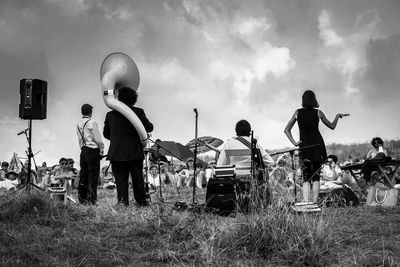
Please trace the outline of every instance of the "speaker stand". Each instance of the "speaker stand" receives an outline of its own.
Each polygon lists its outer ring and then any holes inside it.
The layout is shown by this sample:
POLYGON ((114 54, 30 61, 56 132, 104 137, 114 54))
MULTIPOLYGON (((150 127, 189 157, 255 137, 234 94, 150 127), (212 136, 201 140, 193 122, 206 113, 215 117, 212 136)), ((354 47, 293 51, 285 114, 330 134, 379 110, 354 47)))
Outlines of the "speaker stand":
MULTIPOLYGON (((16 192, 24 188, 25 188, 28 193, 30 193, 31 188, 35 188, 41 190, 41 191, 45 191, 44 189, 38 186, 31 181, 31 176, 32 172, 31 168, 32 166, 31 162, 33 158, 34 161, 34 156, 32 150, 32 142, 31 144, 32 136, 32 118, 30 118, 28 122, 28 127, 29 137, 25 131, 25 133, 28 143, 28 148, 27 153, 28 159, 28 163, 27 178, 26 183, 16 190, 13 192, 16 192)), ((36 167, 36 162, 35 165, 36 167)))

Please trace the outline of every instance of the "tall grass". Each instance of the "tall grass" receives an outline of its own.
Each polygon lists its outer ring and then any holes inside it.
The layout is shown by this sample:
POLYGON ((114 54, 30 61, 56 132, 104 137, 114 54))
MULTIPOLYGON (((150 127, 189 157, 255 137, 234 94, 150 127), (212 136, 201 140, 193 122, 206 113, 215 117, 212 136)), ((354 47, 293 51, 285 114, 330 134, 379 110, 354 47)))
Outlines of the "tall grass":
MULTIPOLYGON (((159 266, 165 265, 272 266, 282 265, 299 266, 394 266, 400 264, 399 256, 394 252, 399 251, 400 235, 398 210, 370 210, 362 208, 324 209, 320 214, 297 214, 292 212, 286 204, 292 193, 284 188, 274 188, 273 204, 256 212, 224 217, 201 211, 193 212, 188 210, 178 211, 173 208, 174 201, 192 202, 191 189, 184 189, 179 194, 173 189, 165 190, 162 202, 152 193, 152 206, 140 209, 134 205, 127 207, 116 205, 115 192, 100 190, 98 206, 85 206, 69 203, 65 206, 50 200, 47 194, 36 192, 29 194, 22 192, 9 196, 0 198, 0 265, 43 266, 159 266), (377 231, 375 223, 366 226, 366 218, 382 226, 377 231)), ((204 201, 204 190, 199 190, 198 199, 204 201)))

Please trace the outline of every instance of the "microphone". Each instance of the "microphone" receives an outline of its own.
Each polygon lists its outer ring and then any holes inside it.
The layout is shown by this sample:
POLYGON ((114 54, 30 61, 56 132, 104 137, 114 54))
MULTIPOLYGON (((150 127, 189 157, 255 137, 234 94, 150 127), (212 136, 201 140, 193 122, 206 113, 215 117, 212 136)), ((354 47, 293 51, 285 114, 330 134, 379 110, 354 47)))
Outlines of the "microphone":
POLYGON ((197 116, 198 114, 197 108, 194 108, 194 111, 197 116))
POLYGON ((17 134, 18 136, 25 133, 30 129, 28 128, 26 129, 25 129, 21 131, 18 133, 17 134))

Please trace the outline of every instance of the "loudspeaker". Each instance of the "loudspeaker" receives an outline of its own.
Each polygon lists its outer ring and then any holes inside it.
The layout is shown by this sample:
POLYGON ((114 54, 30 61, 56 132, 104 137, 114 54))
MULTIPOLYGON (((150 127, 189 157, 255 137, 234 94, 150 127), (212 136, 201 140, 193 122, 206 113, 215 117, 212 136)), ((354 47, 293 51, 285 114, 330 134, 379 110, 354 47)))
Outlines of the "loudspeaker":
POLYGON ((39 119, 41 120, 46 118, 47 108, 47 82, 42 80, 36 79, 21 79, 20 82, 20 93, 19 116, 22 119, 39 119))

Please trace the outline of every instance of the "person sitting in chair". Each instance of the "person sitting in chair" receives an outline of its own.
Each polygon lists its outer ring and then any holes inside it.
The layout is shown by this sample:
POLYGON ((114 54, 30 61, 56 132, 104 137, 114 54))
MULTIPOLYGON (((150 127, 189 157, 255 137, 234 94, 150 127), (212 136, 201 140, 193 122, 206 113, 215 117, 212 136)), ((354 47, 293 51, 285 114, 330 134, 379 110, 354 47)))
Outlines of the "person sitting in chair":
POLYGON ((9 163, 7 162, 2 162, 1 166, 0 175, 0 189, 9 190, 11 189, 12 190, 18 187, 18 183, 19 183, 18 179, 16 179, 18 174, 16 172, 10 171, 9 170, 9 163))
POLYGON ((342 187, 341 182, 342 175, 342 171, 339 164, 337 162, 337 156, 335 155, 329 155, 325 164, 322 164, 320 178, 321 176, 321 191, 334 189, 336 188, 340 188, 342 187))
MULTIPOLYGON (((371 141, 371 146, 372 144, 373 148, 369 150, 365 158, 365 160, 374 160, 384 159, 387 155, 387 150, 383 148, 384 143, 382 139, 379 137, 373 137, 371 141)), ((364 179, 367 183, 371 180, 371 176, 374 170, 374 168, 368 167, 364 167, 363 171, 364 173, 364 179)))
POLYGON ((337 161, 337 155, 329 155, 327 159, 327 163, 324 164, 321 171, 321 188, 326 187, 331 188, 340 188, 346 184, 352 191, 356 192, 360 192, 360 189, 356 181, 349 172, 349 170, 343 171, 337 161))
MULTIPOLYGON (((246 120, 241 120, 236 123, 235 130, 237 136, 229 139, 225 142, 222 148, 217 162, 217 166, 235 165, 236 171, 237 176, 248 176, 250 172, 252 157, 250 152, 245 155, 238 155, 230 154, 230 151, 246 150, 250 150, 251 138, 251 127, 250 123, 246 120)), ((266 166, 275 164, 272 158, 257 142, 255 147, 260 150, 263 162, 266 166)))
MULTIPOLYGON (((194 176, 194 159, 191 157, 190 157, 186 160, 185 167, 185 168, 180 171, 179 174, 181 178, 181 182, 179 183, 180 187, 185 186, 193 187, 195 185, 194 176)), ((196 169, 196 177, 197 177, 199 170, 200 169, 196 169)))
POLYGON ((160 170, 160 174, 162 182, 166 185, 170 185, 171 183, 171 175, 169 171, 169 163, 167 162, 161 161, 159 162, 160 170))
POLYGON ((246 120, 241 120, 236 123, 235 130, 237 136, 229 139, 224 143, 217 162, 217 166, 234 165, 236 170, 236 178, 242 182, 239 185, 241 191, 246 192, 250 191, 251 184, 256 185, 252 195, 253 199, 263 205, 271 203, 271 198, 272 194, 268 184, 269 180, 267 167, 274 164, 274 160, 272 158, 257 142, 257 140, 251 137, 251 124, 246 120))
POLYGON ((6 179, 5 175, 8 171, 9 167, 9 163, 7 162, 3 162, 1 163, 0 176, 0 181, 4 180, 6 179))
POLYGON ((335 155, 329 155, 327 158, 327 162, 322 166, 321 173, 321 180, 324 181, 330 181, 340 183, 342 175, 342 171, 339 164, 337 162, 337 156, 335 155))
POLYGON ((77 179, 79 176, 79 170, 76 168, 74 166, 75 161, 71 158, 68 158, 68 169, 73 173, 73 177, 72 178, 69 182, 70 187, 73 189, 77 188, 78 187, 78 183, 77 179))
MULTIPOLYGON (((21 171, 18 176, 18 178, 20 181, 20 185, 22 186, 27 184, 28 182, 28 174, 29 160, 26 160, 21 171)), ((31 168, 33 167, 31 166, 30 178, 29 182, 35 184, 36 186, 37 182, 37 172, 31 168)))
POLYGON ((158 166, 156 165, 151 165, 149 168, 149 174, 150 174, 148 178, 148 182, 152 189, 155 190, 162 184, 163 184, 163 182, 162 180, 160 184, 160 177, 158 171, 158 166))
POLYGON ((67 189, 68 191, 70 188, 68 182, 74 175, 74 173, 69 169, 68 164, 68 160, 65 158, 61 158, 59 161, 60 166, 61 167, 54 171, 54 173, 49 177, 50 181, 47 183, 52 187, 63 187, 67 189))
POLYGON ((387 157, 387 150, 383 148, 384 144, 383 140, 379 137, 375 137, 371 140, 371 144, 373 147, 368 152, 365 159, 373 159, 377 157, 379 153, 383 153, 385 157, 386 155, 387 157))
POLYGON ((271 179, 272 180, 278 184, 287 184, 288 182, 288 174, 286 168, 288 155, 286 154, 282 154, 284 155, 279 156, 277 160, 275 161, 277 162, 275 167, 272 170, 269 175, 271 179))

